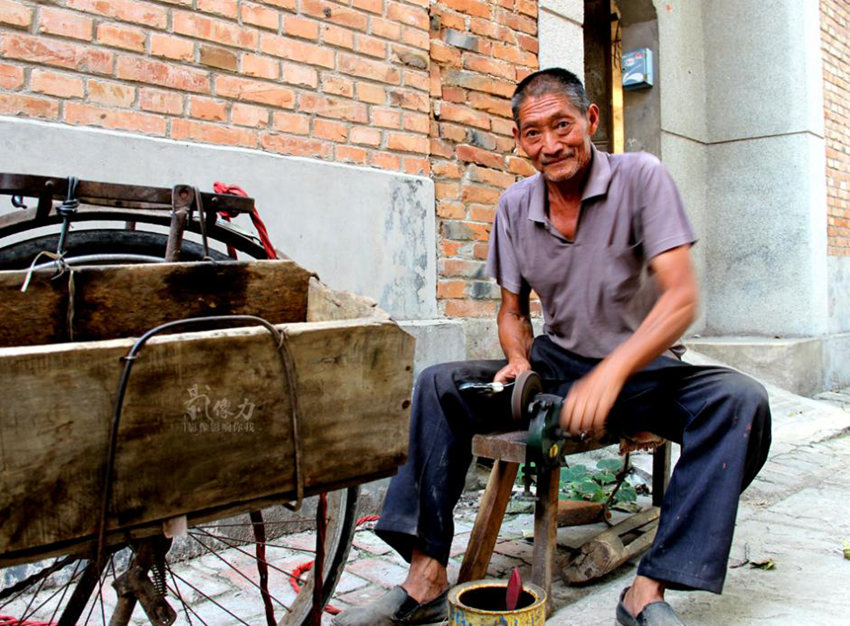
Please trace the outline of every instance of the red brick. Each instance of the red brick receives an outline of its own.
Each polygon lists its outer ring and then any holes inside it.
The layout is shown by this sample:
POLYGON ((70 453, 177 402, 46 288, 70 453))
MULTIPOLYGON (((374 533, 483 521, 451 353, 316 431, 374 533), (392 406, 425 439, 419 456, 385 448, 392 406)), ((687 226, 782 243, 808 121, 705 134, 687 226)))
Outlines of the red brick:
POLYGON ((441 240, 439 243, 440 251, 443 256, 453 256, 459 254, 464 246, 468 245, 461 242, 457 242, 445 240, 441 240))
POLYGON ((513 94, 515 87, 514 82, 503 81, 471 72, 452 70, 445 71, 444 83, 448 85, 456 85, 467 89, 485 92, 510 98, 513 94))
POLYGON ((227 117, 228 107, 225 101, 218 100, 197 96, 189 96, 188 102, 189 106, 189 115, 194 118, 202 119, 212 121, 226 121, 227 117))
POLYGON ((356 41, 356 50, 362 54, 377 58, 386 58, 387 52, 387 43, 377 38, 364 35, 358 35, 356 41))
POLYGON ((237 17, 237 0, 196 0, 196 6, 197 10, 233 19, 237 17))
POLYGON ((164 34, 154 33, 151 36, 151 46, 150 51, 152 55, 170 59, 190 62, 194 61, 195 53, 194 55, 195 45, 193 41, 164 34))
POLYGON ((486 260, 488 257, 489 246, 488 243, 482 243, 478 242, 473 244, 473 258, 481 260, 486 260))
POLYGON ((504 167, 504 157, 500 155, 472 146, 466 145, 459 145, 456 150, 457 156, 461 161, 472 162, 488 167, 500 169, 504 167))
POLYGON ((356 83, 357 99, 366 103, 383 105, 387 103, 386 89, 383 87, 369 83, 361 82, 356 83))
POLYGON ((499 12, 497 20, 501 23, 516 31, 520 31, 526 34, 533 35, 537 35, 537 20, 523 15, 516 14, 505 12, 499 12))
POLYGON ((372 34, 393 41, 399 41, 402 35, 402 29, 401 25, 395 22, 379 18, 372 18, 371 25, 371 30, 372 34))
POLYGON ((0 0, 0 24, 4 24, 10 26, 27 28, 31 25, 33 14, 32 9, 18 2, 11 0, 0 0))
POLYGON ((514 66, 508 63, 497 61, 487 57, 473 54, 464 54, 463 65, 464 69, 492 75, 512 81, 516 80, 516 70, 514 66))
POLYGON ((144 30, 120 24, 103 22, 97 26, 96 36, 98 43, 108 46, 120 48, 137 52, 145 52, 146 34, 144 30))
POLYGON ((420 49, 427 50, 430 48, 430 38, 427 32, 414 28, 408 27, 404 27, 401 41, 406 44, 420 49))
POLYGON ((273 127, 278 130, 288 133, 300 135, 308 135, 310 131, 310 118, 307 116, 293 113, 275 112, 273 115, 273 127))
POLYGON ((487 2, 476 0, 441 0, 442 4, 458 12, 475 17, 486 18, 490 18, 490 7, 487 2))
POLYGON ((0 63, 0 88, 7 89, 16 89, 22 85, 24 76, 23 68, 11 65, 0 63))
POLYGON ((424 30, 428 30, 430 25, 429 22, 428 11, 424 8, 413 7, 391 0, 387 0, 387 6, 386 17, 391 20, 398 22, 424 30))
POLYGON ((476 182, 480 182, 495 186, 504 189, 509 187, 517 181, 516 175, 488 168, 475 166, 470 166, 467 171, 469 180, 476 182))
POLYGON ((430 153, 432 157, 452 158, 454 155, 454 148, 452 144, 441 139, 431 138, 430 141, 430 153))
POLYGON ((84 92, 83 85, 83 81, 80 77, 64 74, 60 74, 49 70, 37 69, 33 69, 30 81, 31 90, 35 92, 65 98, 81 98, 84 92))
POLYGON ((39 14, 38 32, 87 41, 92 41, 93 25, 93 20, 76 12, 48 7, 43 7, 39 14))
POLYGON ((460 165, 454 161, 437 161, 432 164, 432 172, 437 177, 448 178, 452 178, 456 179, 461 177, 462 171, 460 165))
POLYGON ((457 200, 459 197, 460 186, 457 182, 435 181, 434 188, 435 186, 435 197, 439 200, 457 200))
POLYGON ((226 48, 204 44, 200 44, 199 49, 199 60, 200 64, 219 69, 234 71, 238 69, 239 60, 236 53, 226 48))
POLYGON ((319 28, 319 23, 313 19, 309 19, 297 16, 286 16, 284 19, 284 32, 291 36, 314 41, 318 40, 319 28))
POLYGON ((474 110, 468 107, 451 103, 443 102, 440 108, 440 120, 451 121, 470 125, 487 130, 490 130, 490 116, 483 112, 474 110))
POLYGON ((88 93, 88 101, 113 107, 128 108, 135 102, 136 90, 134 87, 118 83, 105 81, 97 79, 90 79, 87 81, 88 93))
POLYGON ((384 128, 397 129, 401 128, 401 121, 402 117, 401 112, 394 109, 377 107, 371 107, 371 121, 373 125, 384 128))
POLYGON ((508 156, 507 160, 508 164, 508 171, 514 174, 525 177, 536 174, 536 170, 528 160, 524 158, 512 156, 508 156))
POLYGON ((348 136, 348 129, 344 124, 328 120, 318 119, 313 120, 313 130, 310 136, 332 141, 336 143, 346 143, 348 136))
POLYGON ((425 114, 419 114, 408 111, 404 113, 403 122, 403 128, 408 131, 425 134, 429 133, 430 117, 425 114))
POLYGON ((269 82, 248 79, 232 76, 220 75, 215 78, 215 92, 218 96, 237 100, 254 102, 289 109, 293 108, 296 94, 291 90, 269 82))
POLYGON ((243 75, 262 78, 273 79, 277 79, 280 75, 280 61, 266 57, 247 53, 243 53, 241 70, 243 75))
POLYGON ((275 31, 279 28, 280 20, 280 16, 279 12, 264 6, 243 0, 240 9, 242 22, 275 31))
POLYGON ((495 97, 490 95, 472 92, 469 96, 469 102, 474 108, 485 111, 492 114, 511 119, 512 113, 509 99, 495 97))
POLYGON ((468 127, 465 125, 451 124, 443 122, 440 122, 438 126, 439 131, 438 135, 440 138, 447 139, 454 142, 459 143, 466 141, 468 127))
POLYGON ((329 97, 321 95, 302 92, 299 96, 299 111, 306 113, 312 113, 322 117, 334 118, 359 123, 366 123, 368 119, 367 108, 365 104, 351 100, 329 97))
POLYGON ((357 9, 360 9, 379 15, 383 13, 384 0, 352 0, 352 6, 357 9))
POLYGON ((345 53, 340 53, 338 70, 341 72, 363 78, 396 85, 399 85, 401 81, 401 73, 399 69, 387 63, 379 61, 367 60, 345 53))
POLYGON ((426 154, 429 152, 429 141, 426 136, 408 133, 394 132, 387 132, 386 149, 393 150, 426 154))
POLYGON ((537 18, 538 14, 538 7, 537 0, 516 0, 516 8, 519 12, 528 16, 532 18, 537 18))
POLYGON ((307 138, 287 136, 269 132, 265 132, 260 134, 260 143, 263 148, 270 151, 294 156, 315 157, 327 159, 331 158, 333 154, 333 146, 330 142, 319 141, 307 138))
POLYGON ((428 97, 425 93, 407 91, 396 89, 389 91, 390 103, 392 105, 406 109, 410 109, 422 112, 430 112, 430 102, 428 97))
MULTIPOLYGON (((353 81, 347 78, 326 72, 322 74, 322 92, 328 94, 342 96, 346 98, 354 98, 355 87, 353 81)), ((359 97, 359 91, 357 100, 366 101, 359 97)))
POLYGON ((499 118, 491 118, 491 130, 496 133, 513 139, 513 129, 515 128, 515 124, 512 118, 508 119, 499 118))
POLYGON ((321 46, 292 40, 288 38, 271 35, 262 35, 260 43, 261 50, 265 53, 291 60, 313 65, 321 66, 329 69, 334 67, 334 51, 321 46))
POLYGON ((539 43, 537 38, 526 35, 520 33, 516 35, 517 42, 522 49, 532 53, 536 55, 539 51, 539 43))
POLYGON ((365 149, 361 148, 344 145, 335 146, 334 155, 334 161, 339 162, 361 164, 365 164, 367 159, 368 153, 365 149))
MULTIPOLYGON (((439 218, 446 219, 466 219, 466 206, 461 202, 454 200, 444 200, 437 203, 436 213, 439 218)), ((456 198, 457 194, 456 193, 457 185, 452 185, 451 189, 455 189, 455 193, 450 197, 456 198)))
POLYGON ((114 18, 118 20, 143 25, 150 28, 162 29, 167 26, 168 18, 168 10, 154 4, 137 0, 67 0, 66 5, 69 8, 114 18))
POLYGON ((56 119, 59 114, 59 105, 57 100, 18 94, 4 93, 0 93, 0 114, 5 115, 12 115, 22 117, 39 117, 43 118, 56 119))
POLYGON ((462 59, 461 50, 438 40, 432 40, 430 46, 430 53, 432 61, 452 67, 461 67, 462 59))
POLYGON ((466 22, 467 18, 462 15, 449 11, 450 12, 440 11, 435 11, 431 14, 440 17, 441 26, 444 28, 449 28, 460 31, 464 31, 466 28, 466 22))
POLYGON ((382 137, 382 132, 374 128, 359 126, 354 126, 350 132, 350 141, 355 144, 375 147, 380 146, 382 137))
POLYGON ((297 0, 263 0, 265 4, 278 7, 289 11, 294 12, 297 10, 297 0))
POLYGON ((489 318, 494 317, 496 313, 496 305, 494 301, 486 300, 464 300, 450 299, 445 301, 444 312, 447 317, 460 317, 489 318))
POLYGON ((354 34, 352 31, 331 25, 322 25, 322 42, 326 45, 330 45, 350 49, 354 49, 354 34))
POLYGON ((429 76, 427 73, 408 70, 403 71, 403 84, 408 87, 424 92, 428 92, 429 88, 429 76))
POLYGON ((114 55, 110 52, 86 47, 74 43, 9 32, 5 34, 0 41, 0 57, 7 59, 18 59, 33 64, 43 64, 100 74, 111 73, 114 59, 114 55))
POLYGON ((368 26, 368 17, 361 12, 345 8, 337 4, 320 0, 301 0, 301 9, 302 13, 316 17, 326 21, 365 32, 368 26))
POLYGON ((402 160, 400 156, 390 153, 380 151, 382 152, 372 152, 369 156, 369 164, 382 169, 394 171, 399 171, 401 166, 402 160))
POLYGON ((170 137, 176 140, 190 140, 205 143, 232 145, 254 148, 257 144, 257 132, 253 130, 234 127, 230 125, 222 125, 183 119, 174 119, 171 123, 170 137))
POLYGON ((451 280, 439 279, 437 286, 437 297, 441 299, 452 298, 460 299, 466 297, 466 281, 462 280, 451 280))
POLYGON ((174 11, 173 18, 173 31, 178 34, 204 39, 223 45, 233 46, 245 49, 255 49, 258 42, 258 35, 255 30, 240 27, 233 23, 211 18, 193 13, 182 11, 174 11))
POLYGON ((269 120, 269 111, 262 107, 241 103, 234 103, 231 110, 231 120, 234 124, 257 128, 267 128, 269 120))
POLYGON ((316 89, 318 85, 318 72, 313 68, 293 63, 282 62, 282 66, 281 79, 287 83, 298 86, 316 89))
POLYGON ((202 92, 210 92, 210 78, 207 72, 190 68, 178 67, 157 61, 133 57, 126 57, 122 56, 118 58, 116 76, 120 79, 130 80, 163 86, 183 91, 202 92))
POLYGON ((160 116, 136 111, 122 111, 97 107, 86 104, 70 102, 65 102, 63 120, 67 124, 78 125, 97 126, 106 128, 132 131, 147 134, 164 136, 166 129, 166 120, 160 116))
MULTIPOLYGON (((477 185, 464 185, 461 189, 461 199, 467 203, 490 203, 494 204, 498 202, 499 197, 501 194, 501 190, 477 185)), ((480 221, 480 218, 470 215, 471 219, 480 221)))
POLYGON ((139 105, 142 110, 166 114, 179 115, 183 112, 184 102, 183 96, 178 93, 143 87, 139 89, 139 105))

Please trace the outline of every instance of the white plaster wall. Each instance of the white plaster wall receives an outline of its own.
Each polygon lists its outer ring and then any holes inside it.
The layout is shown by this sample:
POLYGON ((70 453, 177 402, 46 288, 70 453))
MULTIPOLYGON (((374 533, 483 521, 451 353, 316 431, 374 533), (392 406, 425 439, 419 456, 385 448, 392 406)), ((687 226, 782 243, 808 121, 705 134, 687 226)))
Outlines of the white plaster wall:
POLYGON ((539 63, 541 69, 549 67, 562 67, 573 72, 583 80, 584 76, 583 17, 584 9, 583 0, 540 0, 538 21, 539 31, 539 63))
MULTIPOLYGON (((315 272, 330 286, 374 297, 396 319, 427 319, 436 317, 436 239, 433 181, 425 178, 242 149, 169 141, 122 133, 0 117, 0 135, 4 143, 0 155, 0 171, 61 176, 73 175, 86 179, 169 187, 179 183, 193 184, 210 191, 215 180, 239 185, 254 197, 275 245, 295 260, 315 272)), ((7 202, 0 206, 0 213, 12 209, 7 202)))

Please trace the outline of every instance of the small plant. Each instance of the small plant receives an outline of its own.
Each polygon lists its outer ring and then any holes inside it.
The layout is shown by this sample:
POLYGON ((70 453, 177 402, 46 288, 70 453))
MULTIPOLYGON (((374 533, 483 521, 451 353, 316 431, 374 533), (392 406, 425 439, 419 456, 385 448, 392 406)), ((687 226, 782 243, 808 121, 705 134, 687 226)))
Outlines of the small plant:
POLYGON ((575 465, 562 469, 560 487, 562 500, 585 500, 595 502, 607 502, 613 493, 612 505, 627 505, 636 501, 637 493, 635 487, 624 479, 621 485, 617 488, 617 473, 622 469, 622 462, 616 458, 606 458, 597 462, 596 469, 592 470, 583 465, 575 465))

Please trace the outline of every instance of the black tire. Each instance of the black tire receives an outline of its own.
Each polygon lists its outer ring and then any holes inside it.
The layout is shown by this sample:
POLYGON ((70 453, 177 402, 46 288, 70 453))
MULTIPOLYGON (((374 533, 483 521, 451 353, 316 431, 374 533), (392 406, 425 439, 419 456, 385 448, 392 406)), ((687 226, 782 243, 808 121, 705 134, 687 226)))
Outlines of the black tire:
MULTIPOLYGON (((72 231, 68 236, 66 246, 67 256, 71 258, 92 255, 141 255, 164 259, 167 241, 167 236, 159 233, 110 229, 72 231)), ((27 269, 38 254, 44 251, 56 252, 59 234, 44 235, 14 243, 0 249, 0 270, 27 269)), ((180 257, 180 261, 198 261, 204 259, 204 250, 200 244, 183 239, 180 257)), ((216 250, 210 250, 210 257, 215 260, 230 260, 228 256, 216 250)))

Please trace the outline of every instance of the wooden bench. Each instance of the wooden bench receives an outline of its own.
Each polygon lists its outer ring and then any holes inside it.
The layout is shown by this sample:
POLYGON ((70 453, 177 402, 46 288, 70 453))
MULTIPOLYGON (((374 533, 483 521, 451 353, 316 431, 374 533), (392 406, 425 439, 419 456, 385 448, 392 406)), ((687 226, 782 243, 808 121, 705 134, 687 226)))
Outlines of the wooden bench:
MULTIPOLYGON (((494 461, 487 485, 483 495, 460 570, 458 584, 485 577, 520 464, 526 463, 526 430, 475 436, 472 442, 473 456, 490 459, 494 461)), ((555 553, 557 545, 557 512, 560 466, 548 471, 539 472, 537 481, 534 522, 534 541, 532 561, 532 582, 550 592, 555 553)), ((664 442, 655 449, 653 459, 652 498, 654 506, 659 506, 669 478, 670 445, 664 442)), ((597 441, 577 442, 568 441, 563 449, 565 456, 606 447, 597 441)))

